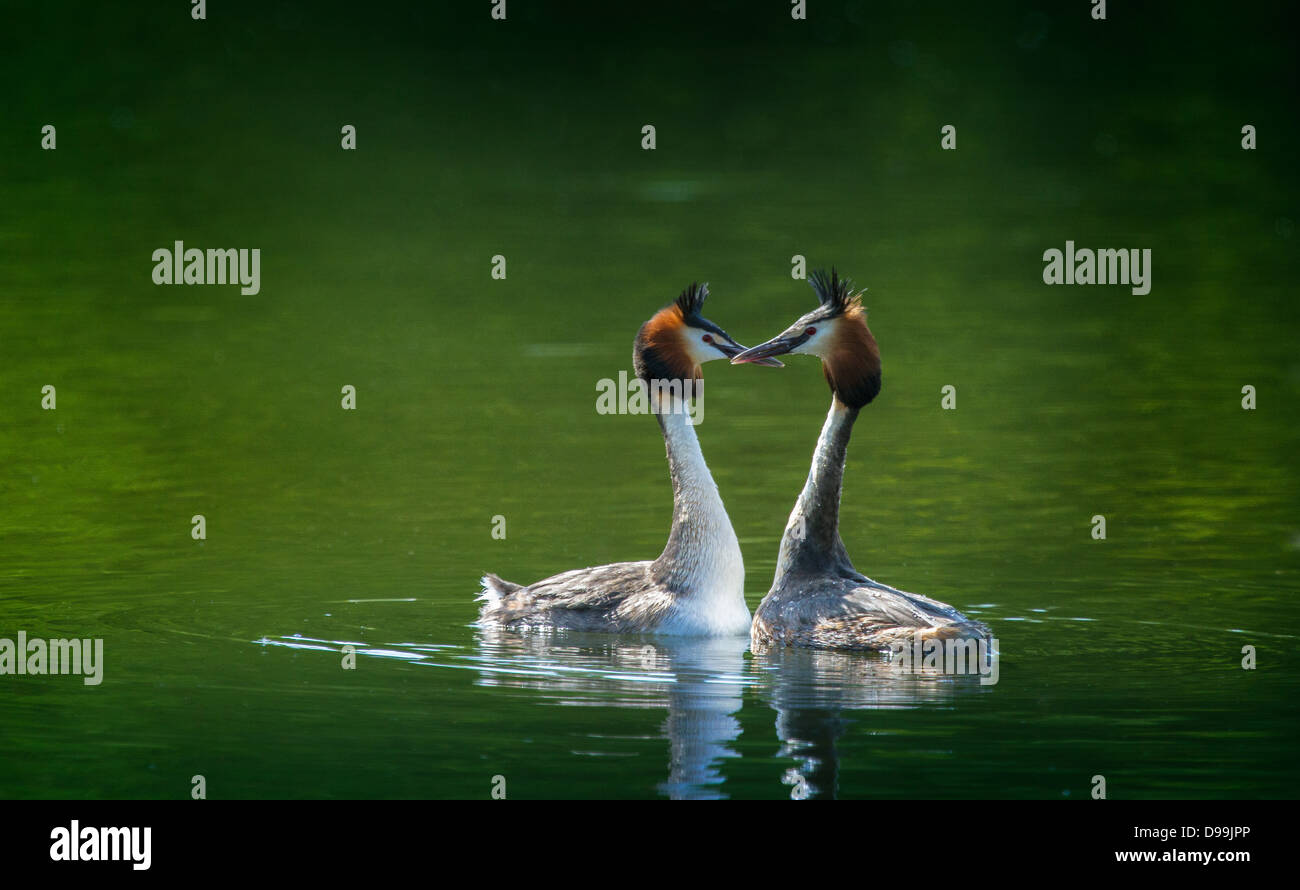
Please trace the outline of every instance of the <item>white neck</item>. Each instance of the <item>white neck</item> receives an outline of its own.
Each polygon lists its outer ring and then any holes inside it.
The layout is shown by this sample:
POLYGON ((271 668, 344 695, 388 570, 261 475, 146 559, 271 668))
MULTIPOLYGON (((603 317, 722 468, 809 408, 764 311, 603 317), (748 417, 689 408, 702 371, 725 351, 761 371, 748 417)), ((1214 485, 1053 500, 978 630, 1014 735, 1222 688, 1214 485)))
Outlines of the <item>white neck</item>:
POLYGON ((846 406, 834 397, 816 447, 807 480, 791 514, 781 542, 774 586, 779 584, 786 574, 792 572, 856 574, 839 535, 838 522, 842 481, 848 442, 859 410, 846 406))
POLYGON ((705 461, 694 428, 679 401, 675 401, 676 411, 668 410, 669 399, 664 399, 658 416, 665 440, 674 490, 674 517, 667 546, 651 568, 657 580, 677 596, 677 605, 663 630, 718 635, 748 632, 750 618, 743 596, 744 568, 739 544, 713 479, 705 461))

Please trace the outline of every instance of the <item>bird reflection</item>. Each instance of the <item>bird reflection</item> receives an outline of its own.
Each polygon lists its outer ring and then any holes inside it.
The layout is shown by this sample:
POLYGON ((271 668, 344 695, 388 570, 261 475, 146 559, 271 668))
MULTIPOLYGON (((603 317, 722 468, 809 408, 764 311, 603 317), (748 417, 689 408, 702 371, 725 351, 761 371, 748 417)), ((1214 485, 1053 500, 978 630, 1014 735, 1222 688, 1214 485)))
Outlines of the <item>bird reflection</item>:
POLYGON ((777 714, 775 728, 781 745, 777 757, 794 759, 794 764, 783 771, 780 781, 790 787, 790 799, 835 799, 839 794, 840 756, 837 744, 851 723, 865 719, 850 712, 941 704, 980 688, 977 677, 945 674, 937 670, 904 670, 880 654, 791 648, 755 657, 752 664, 760 679, 764 697, 777 714))
POLYGON ((561 704, 585 705, 596 704, 667 709, 661 730, 669 743, 668 777, 656 787, 661 794, 673 799, 726 799, 722 761, 739 755, 731 747, 742 731, 737 715, 743 705, 743 690, 755 680, 746 667, 747 638, 612 637, 605 634, 520 634, 483 627, 478 638, 482 669, 480 685, 530 689, 561 704))
POLYGON ((658 709, 667 713, 659 731, 668 742, 667 777, 655 787, 662 795, 675 799, 726 799, 724 761, 741 756, 734 746, 742 731, 739 716, 747 690, 776 711, 775 727, 783 766, 775 780, 786 785, 791 799, 835 798, 839 795, 840 741, 852 724, 868 723, 873 710, 947 705, 982 688, 977 674, 949 674, 914 663, 905 667, 878 653, 788 648, 746 658, 749 641, 745 636, 712 639, 613 635, 570 631, 520 633, 483 627, 476 632, 474 646, 403 642, 384 644, 310 638, 299 634, 259 639, 258 644, 330 652, 353 648, 358 656, 397 659, 441 669, 468 669, 477 673, 476 685, 526 690, 540 700, 567 706, 658 709))

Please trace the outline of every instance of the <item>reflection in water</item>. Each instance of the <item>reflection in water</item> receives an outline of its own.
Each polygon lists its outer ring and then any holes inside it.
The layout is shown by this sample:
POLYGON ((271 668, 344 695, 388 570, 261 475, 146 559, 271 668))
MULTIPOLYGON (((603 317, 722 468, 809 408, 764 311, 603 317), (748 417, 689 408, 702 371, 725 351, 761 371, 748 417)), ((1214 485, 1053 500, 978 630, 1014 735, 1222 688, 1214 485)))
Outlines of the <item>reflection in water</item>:
POLYGON ((262 639, 260 644, 310 650, 339 651, 344 645, 354 646, 358 655, 402 659, 414 664, 479 671, 478 685, 528 690, 550 703, 568 706, 624 707, 667 710, 662 730, 669 743, 668 777, 657 789, 672 799, 723 799, 721 761, 738 755, 731 747, 742 731, 737 715, 742 706, 744 688, 756 682, 746 666, 747 638, 703 639, 660 637, 620 637, 572 632, 523 634, 484 628, 476 633, 476 651, 468 652, 461 647, 406 643, 374 645, 356 641, 331 641, 297 635, 262 639))
POLYGON ((960 694, 975 694, 982 688, 976 675, 949 675, 936 670, 902 671, 898 665, 875 653, 787 649, 754 658, 753 667, 760 675, 767 701, 777 711, 776 732, 782 744, 778 756, 794 758, 796 764, 784 772, 781 781, 791 787, 791 799, 836 798, 840 761, 836 744, 852 721, 843 714, 847 711, 918 707, 923 704, 944 704, 960 694))
POLYGON ((956 676, 933 670, 906 671, 878 654, 788 649, 747 659, 748 638, 705 639, 613 635, 567 631, 519 633, 486 628, 476 631, 475 648, 421 643, 371 644, 359 641, 314 639, 298 635, 259 639, 262 645, 336 652, 351 645, 359 656, 398 659, 422 666, 477 671, 476 685, 524 690, 549 703, 573 707, 620 707, 666 710, 661 730, 669 744, 667 778, 656 786, 659 793, 674 799, 724 799, 722 761, 739 755, 732 746, 742 733, 739 715, 746 688, 757 691, 777 713, 776 730, 781 746, 778 755, 796 762, 780 776, 792 799, 836 798, 840 761, 837 743, 854 720, 846 712, 945 704, 982 689, 976 675, 956 676))
POLYGON ((730 747, 742 731, 737 715, 743 704, 743 689, 754 681, 746 673, 747 638, 697 639, 662 637, 623 638, 600 634, 518 634, 483 628, 478 639, 486 668, 481 684, 530 689, 565 704, 613 703, 642 708, 667 708, 662 730, 669 742, 669 776, 657 789, 672 799, 723 799, 721 760, 739 755, 730 747), (511 666, 528 666, 528 673, 511 670, 511 666))

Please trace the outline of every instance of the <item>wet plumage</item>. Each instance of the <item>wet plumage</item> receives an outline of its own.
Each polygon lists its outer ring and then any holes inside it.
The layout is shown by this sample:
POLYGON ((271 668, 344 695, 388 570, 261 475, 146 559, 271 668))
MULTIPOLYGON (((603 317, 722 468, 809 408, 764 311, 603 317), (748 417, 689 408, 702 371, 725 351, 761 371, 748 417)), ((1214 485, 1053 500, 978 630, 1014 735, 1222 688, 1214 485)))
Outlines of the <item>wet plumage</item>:
MULTIPOLYGON (((489 573, 482 581, 480 624, 516 629, 551 628, 615 632, 654 632, 702 636, 721 636, 749 632, 750 615, 743 596, 744 569, 739 544, 703 455, 680 390, 650 388, 650 402, 665 440, 674 495, 673 520, 667 544, 658 559, 571 570, 529 585, 514 584, 489 573)), ((634 365, 639 379, 649 384, 657 380, 699 381, 701 364, 714 359, 729 358, 744 350, 720 328, 700 315, 708 287, 695 284, 641 327, 634 344, 634 365)))
POLYGON ((988 636, 988 629, 945 603, 878 583, 854 569, 839 533, 839 504, 848 442, 859 411, 874 399, 881 387, 881 367, 878 346, 866 323, 865 311, 849 282, 833 274, 815 273, 810 280, 819 298, 819 307, 801 317, 780 335, 733 358, 736 363, 790 353, 818 355, 832 393, 832 404, 815 450, 809 476, 791 514, 782 539, 773 585, 757 610, 750 632, 754 651, 789 646, 823 649, 886 650, 911 641, 918 632, 924 638, 988 636))

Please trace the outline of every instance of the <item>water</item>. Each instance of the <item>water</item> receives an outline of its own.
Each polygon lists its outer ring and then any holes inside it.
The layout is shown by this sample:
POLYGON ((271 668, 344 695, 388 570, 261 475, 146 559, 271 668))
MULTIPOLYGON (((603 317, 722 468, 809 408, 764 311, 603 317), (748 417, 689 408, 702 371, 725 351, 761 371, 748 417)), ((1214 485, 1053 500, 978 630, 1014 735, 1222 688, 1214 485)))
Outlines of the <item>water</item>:
MULTIPOLYGON (((1099 773, 1111 797, 1288 797, 1297 795, 1299 496, 1295 277, 1294 60, 1265 38, 1270 11, 1228 25, 1169 16, 1169 41, 1147 41, 1126 25, 1100 48, 1084 26, 1026 8, 938 23, 849 5, 836 27, 814 23, 792 43, 776 23, 701 20, 687 36, 668 12, 602 43, 591 38, 609 22, 531 19, 503 37, 475 21, 392 14, 371 46, 338 10, 263 19, 252 6, 195 29, 151 22, 166 38, 146 41, 122 11, 96 10, 66 43, 12 46, 2 62, 14 118, 59 124, 57 152, 34 151, 36 127, 5 129, 0 282, 0 637, 103 637, 106 679, 96 688, 69 677, 0 677, 0 797, 184 797, 201 774, 211 797, 486 797, 502 775, 510 797, 1087 797, 1099 773), (1000 682, 891 672, 871 656, 797 652, 755 658, 740 641, 487 635, 471 626, 483 571, 525 583, 568 568, 658 555, 672 505, 662 442, 650 418, 595 414, 596 381, 628 368, 636 326, 693 279, 712 282, 708 316, 746 344, 771 336, 813 304, 807 286, 788 277, 793 253, 840 267, 861 283, 885 360, 885 390, 856 425, 844 490, 843 537, 859 568, 881 581, 937 597, 990 624, 1001 643, 1000 682), (263 291, 152 285, 150 252, 179 238, 198 247, 261 247, 263 291), (1069 239, 1083 246, 1153 248, 1153 289, 1043 286, 1041 252, 1069 239), (1237 147, 1243 114, 1268 134, 1254 155, 1237 147), (958 122, 958 152, 937 151, 939 124, 958 122), (358 152, 337 150, 340 122, 358 126, 358 152), (644 121, 657 124, 659 149, 639 151, 644 121), (38 410, 43 385, 57 386, 57 411, 38 410), (507 280, 487 277, 496 253, 508 256, 507 280), (942 386, 957 387, 957 411, 939 410, 942 386), (342 385, 357 387, 357 411, 340 410, 342 385), (207 517, 207 540, 190 538, 192 515, 207 517), (1244 645, 1258 648, 1258 670, 1241 670, 1244 645), (1240 408, 1245 384, 1257 388, 1258 410, 1240 408), (1090 537, 1095 514, 1106 516, 1107 540, 1090 537), (358 648, 356 670, 340 667, 347 644, 358 648)), ((744 549, 751 609, 770 583, 780 533, 804 475, 829 398, 815 361, 793 357, 784 370, 711 365, 701 441, 744 549)))

